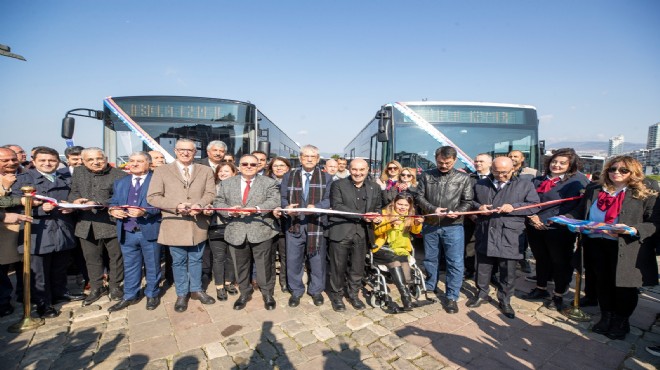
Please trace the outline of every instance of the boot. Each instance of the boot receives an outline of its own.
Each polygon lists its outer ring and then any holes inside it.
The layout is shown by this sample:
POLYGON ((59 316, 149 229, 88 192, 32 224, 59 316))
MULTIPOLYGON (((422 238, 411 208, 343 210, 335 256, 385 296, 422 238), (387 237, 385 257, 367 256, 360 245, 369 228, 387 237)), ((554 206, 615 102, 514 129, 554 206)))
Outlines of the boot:
POLYGON ((610 328, 609 332, 605 334, 609 338, 615 340, 623 340, 630 331, 630 327, 628 317, 622 316, 615 314, 612 315, 610 328))
POLYGON ((605 334, 609 333, 610 329, 612 323, 613 313, 608 311, 602 311, 601 314, 601 318, 599 322, 592 327, 592 331, 596 333, 605 335, 605 334))
POLYGON ((400 293, 403 307, 403 311, 412 311, 413 307, 411 294, 408 288, 405 283, 404 273, 401 266, 397 266, 389 270, 393 281, 400 293))

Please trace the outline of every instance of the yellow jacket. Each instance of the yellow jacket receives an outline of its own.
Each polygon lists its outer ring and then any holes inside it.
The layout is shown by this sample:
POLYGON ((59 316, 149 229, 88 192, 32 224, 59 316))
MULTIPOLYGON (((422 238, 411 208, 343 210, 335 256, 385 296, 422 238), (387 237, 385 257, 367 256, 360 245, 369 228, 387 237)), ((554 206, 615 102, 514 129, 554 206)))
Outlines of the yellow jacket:
POLYGON ((372 251, 374 253, 387 243, 390 249, 392 249, 396 255, 408 255, 412 252, 411 233, 416 234, 420 233, 422 228, 422 224, 417 225, 413 224, 409 232, 404 232, 404 223, 395 226, 393 222, 397 220, 399 215, 396 213, 390 214, 386 209, 382 209, 383 221, 375 226, 374 235, 375 233, 375 245, 372 251))

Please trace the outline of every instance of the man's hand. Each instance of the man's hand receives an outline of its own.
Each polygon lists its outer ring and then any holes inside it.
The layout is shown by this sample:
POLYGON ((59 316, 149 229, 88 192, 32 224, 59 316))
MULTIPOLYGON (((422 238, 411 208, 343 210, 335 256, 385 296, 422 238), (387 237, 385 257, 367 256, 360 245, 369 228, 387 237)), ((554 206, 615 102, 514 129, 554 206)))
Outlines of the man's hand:
POLYGON ((382 218, 381 214, 373 212, 368 212, 370 213, 366 213, 363 218, 366 222, 372 222, 378 224, 382 222, 382 218))
POLYGON ((131 217, 135 217, 135 218, 144 216, 146 214, 146 210, 144 208, 136 207, 131 207, 126 210, 127 214, 131 217))
POLYGON ((109 210, 109 214, 115 218, 118 219, 123 219, 127 217, 128 216, 127 212, 123 209, 119 207, 111 207, 109 210))
POLYGON ((216 211, 212 210, 213 206, 214 205, 208 204, 203 211, 203 214, 207 216, 212 216, 215 212, 216 211))
POLYGON ((8 189, 10 189, 13 184, 15 183, 16 179, 16 174, 6 174, 0 177, 2 177, 2 184, 3 188, 8 189))
MULTIPOLYGON (((51 203, 46 202, 41 205, 44 212, 50 212, 57 207, 55 205, 51 203)), ((36 206, 38 206, 37 204, 36 206)))
POLYGON ((275 218, 280 218, 282 214, 282 208, 280 207, 276 207, 272 212, 275 218))
POLYGON ((201 213, 203 207, 199 204, 195 204, 190 206, 189 215, 191 216, 195 216, 201 213))
POLYGON ((177 205, 176 210, 177 213, 182 215, 186 216, 190 214, 191 203, 181 203, 177 205))
POLYGON ((478 210, 483 212, 488 211, 493 212, 496 211, 492 209, 492 205, 490 204, 486 205, 486 204, 479 206, 478 210))
POLYGON ((443 218, 446 216, 447 212, 447 208, 443 208, 439 207, 437 209, 436 207, 435 213, 439 218, 443 218))
POLYGON ((415 225, 419 225, 423 223, 424 221, 424 217, 415 217, 413 221, 413 222, 415 225))
POLYGON ((241 206, 234 206, 229 208, 236 210, 228 212, 229 216, 232 217, 236 217, 240 216, 240 213, 238 212, 241 208, 241 206))
POLYGON ((498 208, 498 213, 510 213, 515 208, 510 204, 504 204, 498 208))
MULTIPOLYGON (((300 204, 294 203, 296 204, 289 204, 289 205, 284 208, 286 209, 295 208, 300 204)), ((295 212, 291 211, 286 213, 290 216, 294 216, 294 217, 298 215, 298 212, 295 212)))
POLYGON ((451 219, 455 219, 459 217, 460 217, 460 215, 453 211, 448 211, 446 217, 451 219))
POLYGON ((24 215, 15 213, 6 213, 5 216, 4 223, 9 224, 16 224, 20 222, 32 222, 33 218, 29 216, 24 215))

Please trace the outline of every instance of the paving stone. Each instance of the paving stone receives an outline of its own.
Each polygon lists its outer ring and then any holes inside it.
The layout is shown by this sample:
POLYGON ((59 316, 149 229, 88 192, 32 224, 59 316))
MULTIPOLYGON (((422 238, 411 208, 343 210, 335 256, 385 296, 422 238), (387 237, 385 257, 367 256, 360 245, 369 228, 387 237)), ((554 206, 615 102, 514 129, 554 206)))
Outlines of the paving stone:
POLYGON ((362 316, 356 316, 346 321, 346 326, 350 329, 354 331, 359 330, 368 326, 374 322, 370 319, 366 317, 362 316))
POLYGON ((381 320, 389 315, 388 313, 387 313, 381 309, 368 309, 363 312, 364 316, 370 319, 375 322, 381 320))
POLYGON ((209 363, 209 365, 210 369, 225 370, 233 369, 236 365, 233 360, 230 356, 222 356, 224 357, 220 357, 212 359, 209 363))
POLYGON ((280 325, 280 328, 290 336, 295 336, 300 333, 306 330, 308 330, 307 329, 304 324, 297 320, 290 320, 285 322, 280 325))
POLYGON ((93 369, 97 370, 119 370, 130 369, 130 362, 128 358, 119 358, 115 357, 115 358, 108 359, 101 362, 94 361, 93 369))
POLYGON ((99 340, 101 336, 101 332, 91 331, 86 331, 82 332, 75 333, 69 336, 69 341, 63 345, 63 352, 67 353, 70 352, 79 352, 85 350, 94 350, 97 348, 99 340))
POLYGON ((310 331, 306 331, 301 333, 300 333, 295 336, 294 339, 301 347, 304 347, 314 343, 318 341, 318 340, 314 334, 310 331))
POLYGON ((81 317, 87 314, 100 311, 101 307, 96 304, 92 304, 94 305, 85 306, 81 306, 77 308, 72 311, 72 318, 74 319, 78 317, 81 317))
MULTIPOLYGON (((145 370, 167 370, 169 369, 167 360, 163 359, 158 359, 160 360, 155 360, 147 363, 142 366, 138 367, 139 368, 145 370)), ((134 368, 133 366, 132 369, 134 368)))
POLYGON ((223 357, 227 356, 228 352, 227 351, 222 345, 220 342, 216 342, 212 343, 209 343, 203 346, 203 348, 205 352, 208 359, 211 360, 216 358, 223 357))
POLYGON ((265 341, 267 342, 262 342, 257 345, 255 349, 264 359, 268 361, 276 359, 279 355, 280 355, 278 350, 272 343, 265 341))
POLYGON ((290 350, 292 351, 287 351, 287 353, 283 356, 278 357, 277 361, 278 360, 283 357, 287 357, 289 362, 294 365, 299 365, 304 363, 309 360, 301 351, 297 350, 290 350))
POLYGON ((310 359, 316 358, 320 356, 324 356, 325 353, 329 351, 329 347, 325 343, 321 342, 316 342, 302 348, 301 351, 304 355, 310 359))
POLYGON ((394 351, 386 346, 380 342, 374 342, 368 346, 369 351, 376 357, 381 358, 388 362, 394 361, 397 357, 394 351))
POLYGON ((380 337, 392 334, 392 332, 388 329, 378 324, 373 324, 366 327, 380 337))
POLYGON ((53 368, 58 369, 68 369, 66 368, 75 369, 86 368, 92 366, 92 360, 94 353, 90 351, 81 351, 79 352, 73 352, 65 353, 58 357, 53 363, 53 368))
POLYGON ((238 337, 231 337, 223 342, 224 347, 229 355, 233 356, 244 351, 249 350, 249 348, 247 344, 242 338, 238 337))
POLYGON ((325 310, 320 312, 321 316, 325 318, 329 323, 337 323, 344 322, 346 321, 345 317, 341 314, 330 309, 331 310, 325 310))
POLYGON ((136 342, 155 337, 167 336, 172 335, 172 330, 170 325, 170 321, 166 319, 162 319, 160 320, 132 325, 129 326, 129 333, 131 341, 135 341, 136 342))
POLYGON ((356 341, 359 345, 363 346, 374 342, 379 339, 379 335, 375 333, 367 328, 363 328, 355 332, 351 336, 351 338, 356 341))
POLYGON ((318 327, 330 325, 331 323, 317 311, 307 314, 303 317, 297 319, 304 324, 308 329, 312 329, 318 327))
POLYGON ((122 319, 110 321, 107 323, 106 330, 109 331, 124 329, 128 329, 128 320, 124 318, 122 318, 122 319))
POLYGON ((399 357, 407 360, 411 360, 422 356, 422 350, 417 346, 413 344, 409 343, 404 343, 395 350, 395 352, 399 357))
MULTIPOLYGON (((253 349, 260 343, 265 340, 268 341, 268 339, 264 338, 263 333, 261 330, 257 330, 259 331, 255 331, 247 333, 243 335, 242 336, 247 343, 249 348, 253 349)), ((270 338, 274 340, 274 337, 270 338)))
POLYGON ((382 320, 377 323, 389 330, 393 331, 403 325, 403 322, 394 315, 385 318, 382 320))
POLYGON ((446 366, 445 365, 445 364, 437 360, 431 356, 424 356, 413 361, 413 363, 418 367, 423 370, 433 370, 440 369, 446 366))
POLYGON ((391 334, 380 338, 380 342, 381 342, 388 347, 392 349, 395 349, 404 344, 407 343, 405 340, 394 334, 391 334))
POLYGON ((207 362, 206 355, 202 349, 198 348, 189 351, 178 354, 173 357, 172 364, 172 368, 175 370, 182 370, 186 369, 195 370, 207 367, 207 362))
POLYGON ((18 365, 4 363, 7 369, 35 370, 46 370, 50 369, 53 363, 53 360, 47 359, 41 359, 28 363, 21 363, 20 366, 18 365))
POLYGON ((329 325, 328 328, 329 329, 337 336, 350 334, 352 331, 351 329, 347 327, 345 323, 342 322, 329 325))
POLYGON ((319 341, 323 342, 335 336, 335 334, 330 328, 326 327, 316 327, 312 332, 316 337, 319 341))
POLYGON ((131 341, 130 345, 131 355, 131 363, 145 357, 147 360, 141 363, 151 362, 149 361, 164 358, 179 352, 174 336, 168 335, 159 337, 151 338, 147 340, 135 342, 136 341, 131 341))
POLYGON ((360 370, 383 370, 392 369, 392 367, 385 359, 379 358, 370 358, 361 363, 357 364, 353 369, 360 370))
POLYGON ((328 347, 332 350, 336 352, 340 352, 344 350, 349 348, 356 347, 357 343, 352 339, 348 337, 344 336, 336 336, 338 337, 331 338, 325 342, 328 347))
POLYGON ((93 360, 96 363, 104 362, 111 359, 122 358, 126 358, 130 357, 130 347, 128 343, 120 346, 113 346, 101 347, 95 354, 93 360))
POLYGON ((69 327, 69 331, 80 331, 90 329, 95 329, 99 331, 104 331, 107 326, 107 321, 85 320, 82 321, 72 322, 69 327))
POLYGON ((280 339, 273 343, 272 342, 273 345, 278 351, 281 355, 287 354, 289 350, 298 350, 298 345, 293 339, 289 337, 285 337, 285 338, 280 339))
POLYGON ((412 322, 417 321, 418 318, 407 312, 403 312, 398 314, 395 316, 405 324, 411 323, 412 322))
POLYGON ((410 362, 402 358, 400 358, 395 361, 391 363, 391 364, 394 369, 407 370, 418 370, 418 368, 410 362))

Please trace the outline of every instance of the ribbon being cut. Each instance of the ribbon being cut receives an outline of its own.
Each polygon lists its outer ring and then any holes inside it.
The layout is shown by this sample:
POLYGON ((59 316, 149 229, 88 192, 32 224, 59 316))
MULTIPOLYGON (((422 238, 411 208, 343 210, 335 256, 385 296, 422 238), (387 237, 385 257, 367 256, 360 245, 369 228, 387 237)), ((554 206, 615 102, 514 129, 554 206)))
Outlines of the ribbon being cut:
POLYGON ((564 225, 572 232, 586 234, 608 234, 606 235, 625 234, 635 236, 636 234, 635 230, 631 227, 620 224, 612 224, 608 223, 584 220, 578 220, 562 216, 557 216, 547 219, 551 222, 564 225))
POLYGON ((64 202, 59 202, 54 198, 36 194, 33 194, 33 197, 48 203, 50 203, 61 208, 70 209, 82 209, 99 208, 103 208, 106 206, 100 205, 80 204, 76 204, 64 202))

